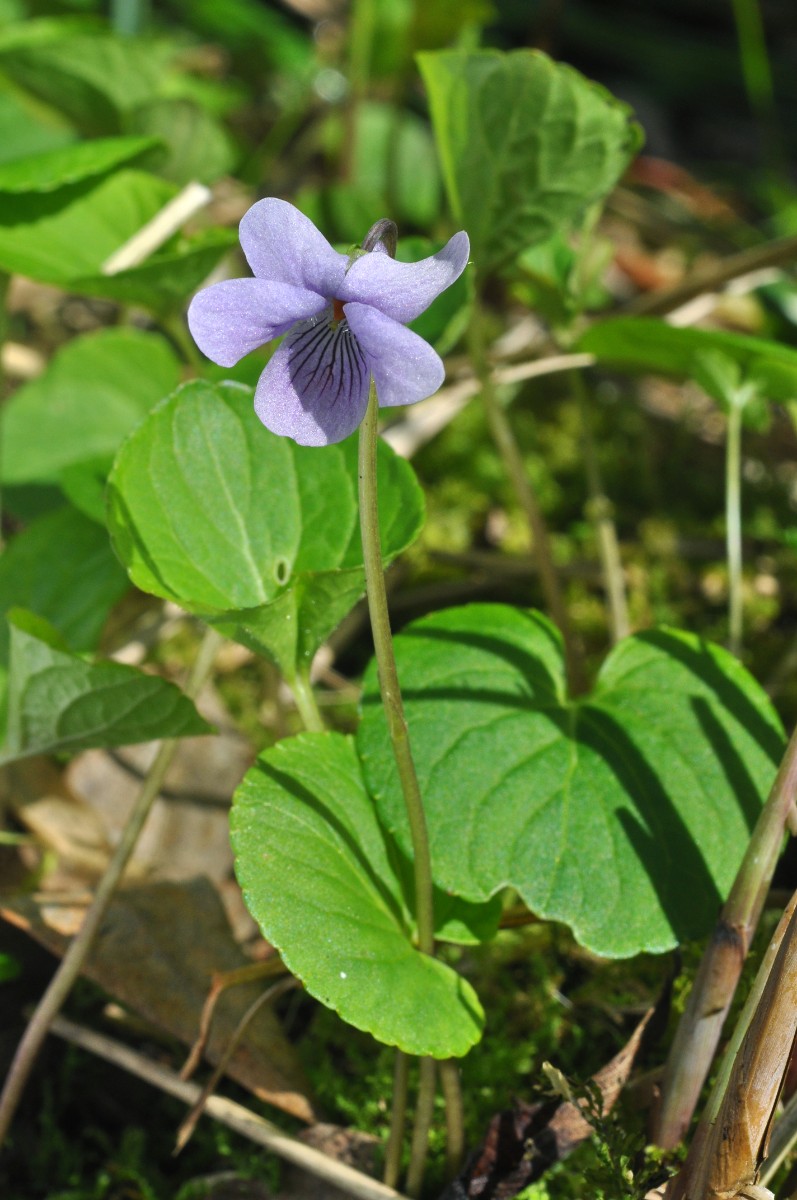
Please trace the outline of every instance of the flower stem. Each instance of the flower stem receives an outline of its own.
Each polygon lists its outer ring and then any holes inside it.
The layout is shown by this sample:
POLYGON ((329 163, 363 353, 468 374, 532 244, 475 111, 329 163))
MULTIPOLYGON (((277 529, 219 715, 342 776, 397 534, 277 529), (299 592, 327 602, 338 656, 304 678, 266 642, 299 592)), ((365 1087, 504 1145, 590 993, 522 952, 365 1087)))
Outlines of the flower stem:
POLYGON ((742 645, 743 619, 742 592, 742 542, 741 519, 741 459, 742 403, 732 403, 729 410, 726 440, 726 488, 725 493, 727 558, 729 582, 729 648, 733 654, 739 656, 742 645))
POLYGON ((377 477, 377 437, 378 405, 375 385, 372 381, 366 415, 360 427, 358 468, 360 521, 367 595, 382 700, 409 823, 414 855, 415 892, 418 948, 425 953, 432 955, 434 948, 433 891, 428 833, 404 712, 392 642, 382 559, 378 512, 377 477))
POLYGON ((420 1071, 419 1086, 409 1164, 406 1183, 406 1191, 411 1200, 416 1200, 420 1194, 427 1155, 429 1133, 433 1115, 436 1072, 436 1061, 430 1057, 421 1057, 419 1065, 420 1071))
MULTIPOLYGON (((102 878, 79 931, 73 939, 35 1010, 18 1047, 0 1098, 0 1146, 4 1139, 41 1046, 87 959, 114 893, 131 856, 152 806, 160 790, 178 744, 177 739, 163 740, 148 772, 115 852, 102 878)), ((219 647, 223 639, 215 630, 207 629, 185 687, 185 694, 192 698, 196 696, 209 675, 219 647)))
POLYGON ((409 1057, 400 1050, 396 1050, 392 1099, 391 1104, 391 1122, 385 1157, 383 1181, 389 1187, 396 1188, 400 1171, 402 1146, 406 1121, 409 1067, 409 1057))
POLYGON ((484 343, 481 306, 477 295, 469 328, 469 349, 475 371, 481 385, 481 393, 490 432, 500 455, 518 503, 527 520, 546 604, 563 637, 569 685, 575 693, 583 692, 586 686, 582 664, 577 649, 553 556, 549 531, 537 498, 526 471, 522 456, 510 423, 496 393, 484 343))
POLYGON ((446 1166, 448 1179, 453 1179, 461 1167, 465 1144, 464 1127, 464 1117, 459 1065, 456 1059, 449 1059, 439 1062, 440 1080, 445 1102, 446 1118, 446 1166))

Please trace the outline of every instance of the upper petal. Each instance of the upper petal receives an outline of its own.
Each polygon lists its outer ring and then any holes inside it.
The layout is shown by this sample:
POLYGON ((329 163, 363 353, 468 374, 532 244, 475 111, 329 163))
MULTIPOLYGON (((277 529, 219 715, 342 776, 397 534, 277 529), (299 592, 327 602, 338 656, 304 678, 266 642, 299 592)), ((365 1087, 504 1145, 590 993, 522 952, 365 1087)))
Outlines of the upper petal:
POLYGON ((363 304, 349 302, 344 310, 348 322, 365 356, 366 362, 375 382, 380 406, 388 406, 412 404, 435 393, 444 381, 445 373, 442 360, 427 342, 418 335, 376 309, 363 304))
POLYGON ((242 218, 239 229, 240 242, 252 271, 260 278, 306 287, 321 293, 329 299, 336 297, 345 272, 348 257, 337 252, 308 218, 288 202, 275 198, 266 198, 253 205, 242 218))
POLYGON ((382 253, 368 253, 357 258, 345 276, 340 289, 336 294, 339 299, 355 301, 374 306, 387 316, 406 324, 422 313, 436 297, 459 277, 468 262, 469 240, 466 232, 459 232, 435 255, 414 263, 399 262, 382 253))
POLYGON ((262 423, 276 434, 291 437, 301 445, 318 446, 341 441, 356 429, 365 414, 368 398, 369 374, 364 355, 348 328, 323 320, 315 323, 305 322, 290 331, 267 365, 258 383, 255 398, 255 410, 262 423))
POLYGON ((187 314, 189 328, 196 343, 206 356, 221 366, 230 367, 251 351, 285 332, 297 321, 309 318, 323 310, 328 301, 321 295, 290 284, 253 279, 240 279, 221 282, 200 291, 192 301, 187 314))

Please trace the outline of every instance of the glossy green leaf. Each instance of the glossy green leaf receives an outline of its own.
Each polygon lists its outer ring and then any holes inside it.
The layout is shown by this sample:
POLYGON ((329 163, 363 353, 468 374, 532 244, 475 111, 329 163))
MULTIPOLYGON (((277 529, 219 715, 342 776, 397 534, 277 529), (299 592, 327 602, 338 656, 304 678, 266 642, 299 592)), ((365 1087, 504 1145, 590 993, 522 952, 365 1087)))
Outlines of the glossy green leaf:
POLYGON ((641 143, 641 135, 628 107, 568 66, 557 64, 540 52, 523 50, 507 53, 490 50, 477 52, 440 51, 417 56, 429 96, 433 124, 452 211, 458 223, 469 232, 474 264, 481 273, 500 266, 533 242, 542 241, 571 226, 591 206, 608 196, 641 143))
POLYGON ((48 193, 68 185, 105 174, 124 163, 128 163, 156 147, 159 143, 157 138, 148 136, 94 139, 42 153, 28 155, 0 165, 0 193, 48 193))
POLYGON ((0 194, 0 269, 63 286, 76 279, 100 273, 103 263, 159 211, 176 194, 174 185, 134 169, 125 167, 97 181, 90 179, 60 188, 54 193, 0 194))
POLYGON ((129 328, 101 330, 67 343, 52 361, 43 375, 21 387, 5 405, 3 438, 0 447, 0 476, 5 483, 56 482, 66 468, 90 458, 105 458, 108 468, 121 441, 157 401, 174 389, 180 378, 180 364, 167 342, 157 335, 129 328))
POLYGON ((0 764, 35 755, 129 744, 153 739, 195 735, 211 732, 192 704, 174 684, 121 664, 107 662, 92 664, 68 652, 62 639, 46 621, 15 608, 8 617, 11 634, 6 735, 0 755, 0 764))
POLYGON ((95 296, 102 296, 127 304, 141 305, 158 314, 167 314, 181 308, 189 297, 214 269, 223 255, 239 243, 235 230, 209 229, 177 242, 151 256, 143 264, 109 275, 100 274, 75 279, 70 283, 71 290, 95 296))
POLYGON ((235 793, 231 825, 236 871, 248 908, 291 971, 303 981, 308 991, 352 1024, 409 1053, 443 1058, 463 1055, 480 1037, 484 1015, 472 987, 449 967, 414 948, 407 902, 394 868, 394 852, 379 825, 363 782, 352 740, 335 734, 307 734, 282 742, 261 756, 235 793))
MULTIPOLYGON (((398 667, 429 829, 436 882, 475 902, 506 886, 514 886, 537 915, 569 924, 581 944, 600 955, 623 957, 645 950, 659 952, 707 933, 739 866, 753 824, 774 777, 783 747, 781 725, 764 692, 730 654, 683 632, 651 631, 626 639, 612 651, 590 696, 568 701, 560 640, 553 626, 541 615, 500 605, 475 605, 441 612, 413 624, 395 639, 398 667)), ((372 667, 366 678, 363 720, 357 737, 365 778, 386 824, 406 850, 408 834, 372 667)))
MULTIPOLYGON (((251 390, 235 384, 219 385, 196 381, 183 386, 152 412, 121 448, 109 480, 109 526, 116 551, 137 586, 207 617, 226 633, 271 656, 290 677, 298 663, 308 658, 364 591, 356 503, 356 448, 353 441, 320 449, 301 447, 266 430, 254 414, 251 390)), ((422 495, 410 467, 383 445, 380 449, 380 519, 385 557, 390 560, 414 539, 423 521, 422 495)))
POLYGON ((679 327, 654 318, 633 317, 613 319, 596 324, 581 337, 574 349, 594 354, 602 365, 696 379, 721 403, 726 403, 726 387, 717 377, 717 359, 723 359, 735 365, 739 372, 739 384, 753 384, 764 398, 777 401, 797 400, 797 350, 781 343, 730 332, 679 327))
POLYGON ((76 135, 71 125, 57 114, 46 112, 42 113, 36 103, 0 81, 0 163, 10 163, 19 158, 59 149, 75 141, 76 135))

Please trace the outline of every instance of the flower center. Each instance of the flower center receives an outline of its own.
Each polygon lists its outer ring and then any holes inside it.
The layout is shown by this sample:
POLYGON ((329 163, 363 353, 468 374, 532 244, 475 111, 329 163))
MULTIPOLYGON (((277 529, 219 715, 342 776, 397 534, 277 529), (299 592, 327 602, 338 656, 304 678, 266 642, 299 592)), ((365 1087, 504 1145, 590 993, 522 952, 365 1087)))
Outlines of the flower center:
POLYGON ((341 322, 345 320, 345 316, 343 308, 344 302, 338 299, 333 299, 332 302, 333 310, 332 319, 332 323, 335 327, 341 322))

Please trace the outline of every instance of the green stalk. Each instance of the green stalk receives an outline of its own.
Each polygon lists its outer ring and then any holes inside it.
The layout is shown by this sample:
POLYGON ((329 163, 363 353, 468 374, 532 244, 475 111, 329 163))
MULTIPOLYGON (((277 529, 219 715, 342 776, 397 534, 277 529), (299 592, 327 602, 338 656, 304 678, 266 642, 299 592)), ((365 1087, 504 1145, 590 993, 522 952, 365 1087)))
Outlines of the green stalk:
MULTIPOLYGON (((400 689, 390 626, 379 530, 377 476, 377 444, 378 404, 375 384, 372 380, 366 414, 360 428, 358 470, 360 520, 367 597, 381 694, 398 774, 403 794, 412 839, 416 906, 417 944, 421 952, 431 955, 434 951, 433 887, 427 826, 413 758, 400 689)), ((434 1096, 435 1074, 433 1060, 422 1059, 420 1084, 409 1171, 419 1190, 423 1175, 434 1096)))
POLYGON ((400 1050, 396 1050, 394 1069, 393 1091, 391 1106, 391 1125, 386 1149, 383 1181, 388 1187, 397 1188, 401 1163, 401 1156, 406 1120, 409 1068, 409 1057, 400 1050))
POLYGON ((578 400, 583 432, 582 441, 589 498, 587 514, 595 528, 600 556, 610 624, 613 643, 618 642, 631 633, 624 576, 616 529, 613 517, 613 507, 603 488, 593 434, 589 399, 582 375, 577 371, 571 371, 571 381, 578 400))
POLYGON ((299 669, 288 681, 304 726, 307 731, 320 732, 325 731, 326 726, 318 706, 309 678, 309 671, 299 669))
POLYGON ((497 396, 484 343, 483 318, 479 297, 475 296, 468 337, 470 356, 481 387, 481 394, 491 435, 501 458, 517 501, 527 520, 546 604, 554 621, 560 630, 564 641, 568 679, 572 692, 579 694, 586 688, 583 666, 577 649, 553 555, 548 527, 525 468, 522 456, 509 420, 497 396))
POLYGON ((420 1195, 426 1161, 429 1135, 433 1114, 436 1074, 436 1062, 432 1057, 422 1057, 419 1063, 420 1075, 412 1142, 406 1185, 407 1194, 412 1200, 416 1200, 420 1195))
POLYGON ((741 465, 742 403, 732 403, 729 410, 726 440, 726 474, 725 485, 726 539, 729 587, 729 634, 728 645, 732 653, 738 656, 741 652, 743 627, 742 562, 741 493, 741 465))
MULTIPOLYGON (((7 338, 8 328, 7 299, 10 282, 10 275, 0 270, 0 410, 4 402, 5 382, 5 374, 2 359, 4 346, 7 338)), ((0 552, 4 545, 4 539, 2 531, 2 481, 0 478, 0 552)), ((2 416, 0 411, 0 459, 2 459, 2 416)))
MULTIPOLYGON (((79 975, 91 951, 103 920, 171 763, 178 744, 176 738, 163 741, 146 775, 141 790, 125 826, 121 839, 103 876, 78 932, 73 939, 35 1010, 17 1049, 0 1098, 0 1146, 4 1140, 44 1039, 79 975)), ((209 675, 223 637, 213 629, 207 629, 185 687, 185 694, 195 698, 209 675)))
POLYGON ((461 1166, 465 1148, 464 1117, 459 1062, 455 1059, 449 1059, 438 1062, 442 1090, 445 1102, 446 1120, 446 1167, 448 1179, 454 1179, 461 1166))
POLYGON ((377 472, 377 439, 378 405, 375 385, 372 380, 366 415, 360 427, 358 472, 360 519, 367 597, 381 694, 413 843, 418 948, 425 954, 434 954, 433 888, 427 826, 409 739, 392 643, 382 557, 378 515, 377 472))
POLYGON ((654 1118, 652 1140, 667 1150, 677 1146, 687 1131, 702 1088, 711 1066, 727 1013, 735 993, 752 937, 758 924, 780 850, 787 820, 797 795, 797 731, 796 727, 792 734, 767 801, 758 818, 740 868, 703 957, 672 1045, 665 1069, 659 1106, 654 1118))

